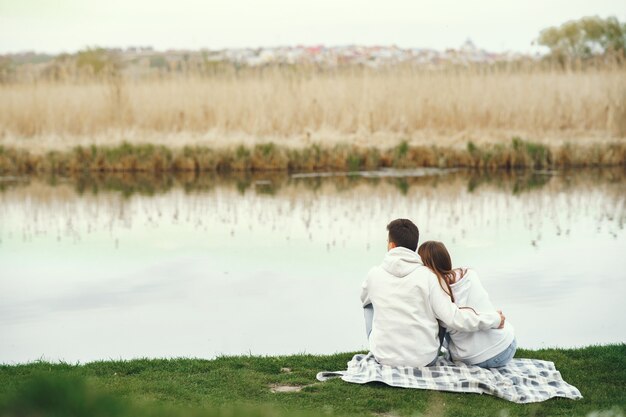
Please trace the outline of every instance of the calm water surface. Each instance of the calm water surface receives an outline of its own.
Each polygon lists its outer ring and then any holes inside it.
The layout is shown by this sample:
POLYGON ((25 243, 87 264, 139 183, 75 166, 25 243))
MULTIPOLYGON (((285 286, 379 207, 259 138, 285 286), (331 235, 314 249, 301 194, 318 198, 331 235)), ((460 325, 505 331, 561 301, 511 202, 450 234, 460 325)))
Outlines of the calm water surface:
POLYGON ((626 172, 618 170, 485 175, 421 170, 405 172, 387 171, 357 175, 227 177, 201 176, 158 177, 114 176, 75 179, 5 178, 0 179, 0 363, 24 362, 39 359, 74 361, 144 357, 211 357, 221 354, 256 354, 329 353, 367 348, 359 299, 360 285, 370 267, 381 262, 386 250, 386 223, 399 216, 413 219, 421 230, 421 240, 440 240, 447 244, 456 265, 476 268, 495 305, 501 308, 515 327, 520 345, 527 348, 560 346, 565 347, 626 341, 624 294, 626 290, 626 172))

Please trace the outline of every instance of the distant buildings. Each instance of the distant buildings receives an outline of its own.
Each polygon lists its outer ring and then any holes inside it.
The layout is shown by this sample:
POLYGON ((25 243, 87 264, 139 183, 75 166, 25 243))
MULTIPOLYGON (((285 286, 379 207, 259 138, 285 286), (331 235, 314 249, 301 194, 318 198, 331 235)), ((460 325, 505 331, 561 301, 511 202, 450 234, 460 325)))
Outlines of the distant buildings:
POLYGON ((480 62, 484 63, 524 59, 529 57, 523 54, 507 52, 503 53, 492 53, 476 47, 469 39, 458 49, 450 49, 443 51, 429 49, 407 48, 400 48, 396 46, 368 46, 352 45, 328 47, 323 45, 311 46, 299 46, 264 48, 250 48, 207 51, 207 58, 213 61, 226 61, 251 66, 256 66, 270 64, 315 64, 331 67, 354 64, 364 65, 372 67, 391 65, 402 63, 410 63, 418 65, 434 65, 446 63, 463 64, 480 62))
POLYGON ((192 71, 206 72, 219 70, 220 66, 251 67, 259 67, 277 65, 304 65, 322 68, 334 68, 351 65, 378 68, 401 64, 427 68, 435 68, 450 65, 468 65, 478 63, 486 64, 527 60, 539 60, 539 55, 531 56, 512 52, 496 53, 486 51, 475 46, 471 40, 467 40, 460 48, 441 51, 423 48, 402 48, 395 46, 377 46, 345 45, 341 46, 305 45, 258 48, 239 48, 216 50, 178 50, 156 51, 150 47, 139 47, 99 49, 80 51, 74 54, 49 55, 30 52, 0 56, 0 82, 14 80, 31 80, 38 77, 58 78, 80 76, 85 73, 84 69, 87 55, 102 62, 115 63, 115 68, 130 77, 142 77, 148 75, 192 71))

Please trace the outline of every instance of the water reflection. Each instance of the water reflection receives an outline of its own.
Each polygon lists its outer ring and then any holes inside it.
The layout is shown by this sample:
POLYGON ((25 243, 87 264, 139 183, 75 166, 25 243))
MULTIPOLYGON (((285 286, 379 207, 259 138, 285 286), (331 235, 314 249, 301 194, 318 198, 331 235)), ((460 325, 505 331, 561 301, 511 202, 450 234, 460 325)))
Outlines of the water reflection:
POLYGON ((70 178, 3 178, 0 182, 0 337, 0 362, 32 360, 42 356, 53 359, 80 360, 145 356, 200 356, 242 353, 269 354, 347 351, 365 347, 358 300, 359 286, 367 270, 382 259, 385 248, 385 224, 393 217, 411 217, 419 225, 422 239, 442 240, 448 245, 456 264, 476 267, 496 304, 504 308, 517 329, 522 346, 570 345, 623 341, 626 328, 620 319, 626 311, 617 297, 626 290, 624 222, 626 218, 624 169, 569 172, 512 173, 490 176, 473 172, 420 170, 352 174, 294 175, 277 174, 216 176, 186 174, 173 176, 111 175, 70 178))
POLYGON ((35 183, 40 183, 52 186, 71 185, 78 195, 90 194, 95 195, 104 192, 118 192, 127 197, 137 194, 150 196, 165 193, 176 188, 180 188, 189 193, 211 191, 217 187, 226 188, 234 188, 242 194, 251 191, 262 194, 274 195, 282 189, 300 187, 304 191, 315 191, 326 185, 333 185, 335 191, 345 191, 361 185, 366 185, 373 188, 382 185, 393 185, 401 194, 406 195, 412 187, 434 187, 452 184, 458 187, 462 183, 469 193, 476 192, 485 187, 494 187, 499 190, 516 194, 543 188, 552 182, 556 182, 565 187, 591 186, 597 183, 606 184, 623 184, 626 177, 626 169, 621 167, 611 168, 566 171, 518 171, 485 172, 470 170, 443 170, 431 168, 408 170, 396 170, 392 169, 377 171, 354 172, 289 174, 282 172, 248 173, 238 173, 215 175, 190 172, 183 172, 175 174, 119 173, 95 173, 79 176, 63 177, 59 176, 37 177, 0 177, 0 192, 35 183))

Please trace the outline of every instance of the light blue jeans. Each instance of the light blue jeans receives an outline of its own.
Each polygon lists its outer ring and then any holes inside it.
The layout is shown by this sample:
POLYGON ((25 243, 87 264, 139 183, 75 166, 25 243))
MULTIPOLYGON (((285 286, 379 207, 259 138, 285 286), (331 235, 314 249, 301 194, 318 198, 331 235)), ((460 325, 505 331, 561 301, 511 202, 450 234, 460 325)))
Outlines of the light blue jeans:
MULTIPOLYGON (((364 307, 364 313, 366 332, 368 340, 372 330, 373 317, 374 313, 374 309, 372 303, 364 307)), ((445 328, 440 326, 439 331, 440 348, 443 341, 444 336, 445 332, 445 328)), ((436 356, 431 363, 426 366, 433 366, 437 360, 438 357, 436 356)))
POLYGON ((483 368, 496 368, 504 366, 514 357, 517 347, 517 343, 515 338, 512 343, 501 353, 491 358, 480 363, 473 365, 483 368))
POLYGON ((368 340, 372 330, 373 317, 374 311, 373 306, 372 304, 368 304, 368 305, 364 307, 364 315, 366 331, 366 335, 368 340))

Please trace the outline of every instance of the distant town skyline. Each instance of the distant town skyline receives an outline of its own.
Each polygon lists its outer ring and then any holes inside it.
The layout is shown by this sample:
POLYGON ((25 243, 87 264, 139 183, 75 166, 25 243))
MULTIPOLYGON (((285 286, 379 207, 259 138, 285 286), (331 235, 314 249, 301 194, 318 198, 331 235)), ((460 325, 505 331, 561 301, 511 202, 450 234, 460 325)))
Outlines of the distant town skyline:
POLYGON ((441 50, 458 47, 470 38, 479 48, 497 52, 505 51, 532 52, 540 50, 531 44, 543 28, 590 15, 615 16, 622 21, 626 20, 626 6, 622 0, 597 0, 593 2, 578 0, 539 1, 475 0, 471 2, 443 0, 334 1, 330 0, 305 1, 285 0, 220 0, 136 1, 110 0, 106 2, 90 0, 0 0, 0 53, 14 53, 28 51, 48 53, 74 52, 87 47, 125 48, 133 46, 149 46, 157 50, 178 49, 213 49, 299 45, 396 45, 403 48, 429 48, 441 50))

